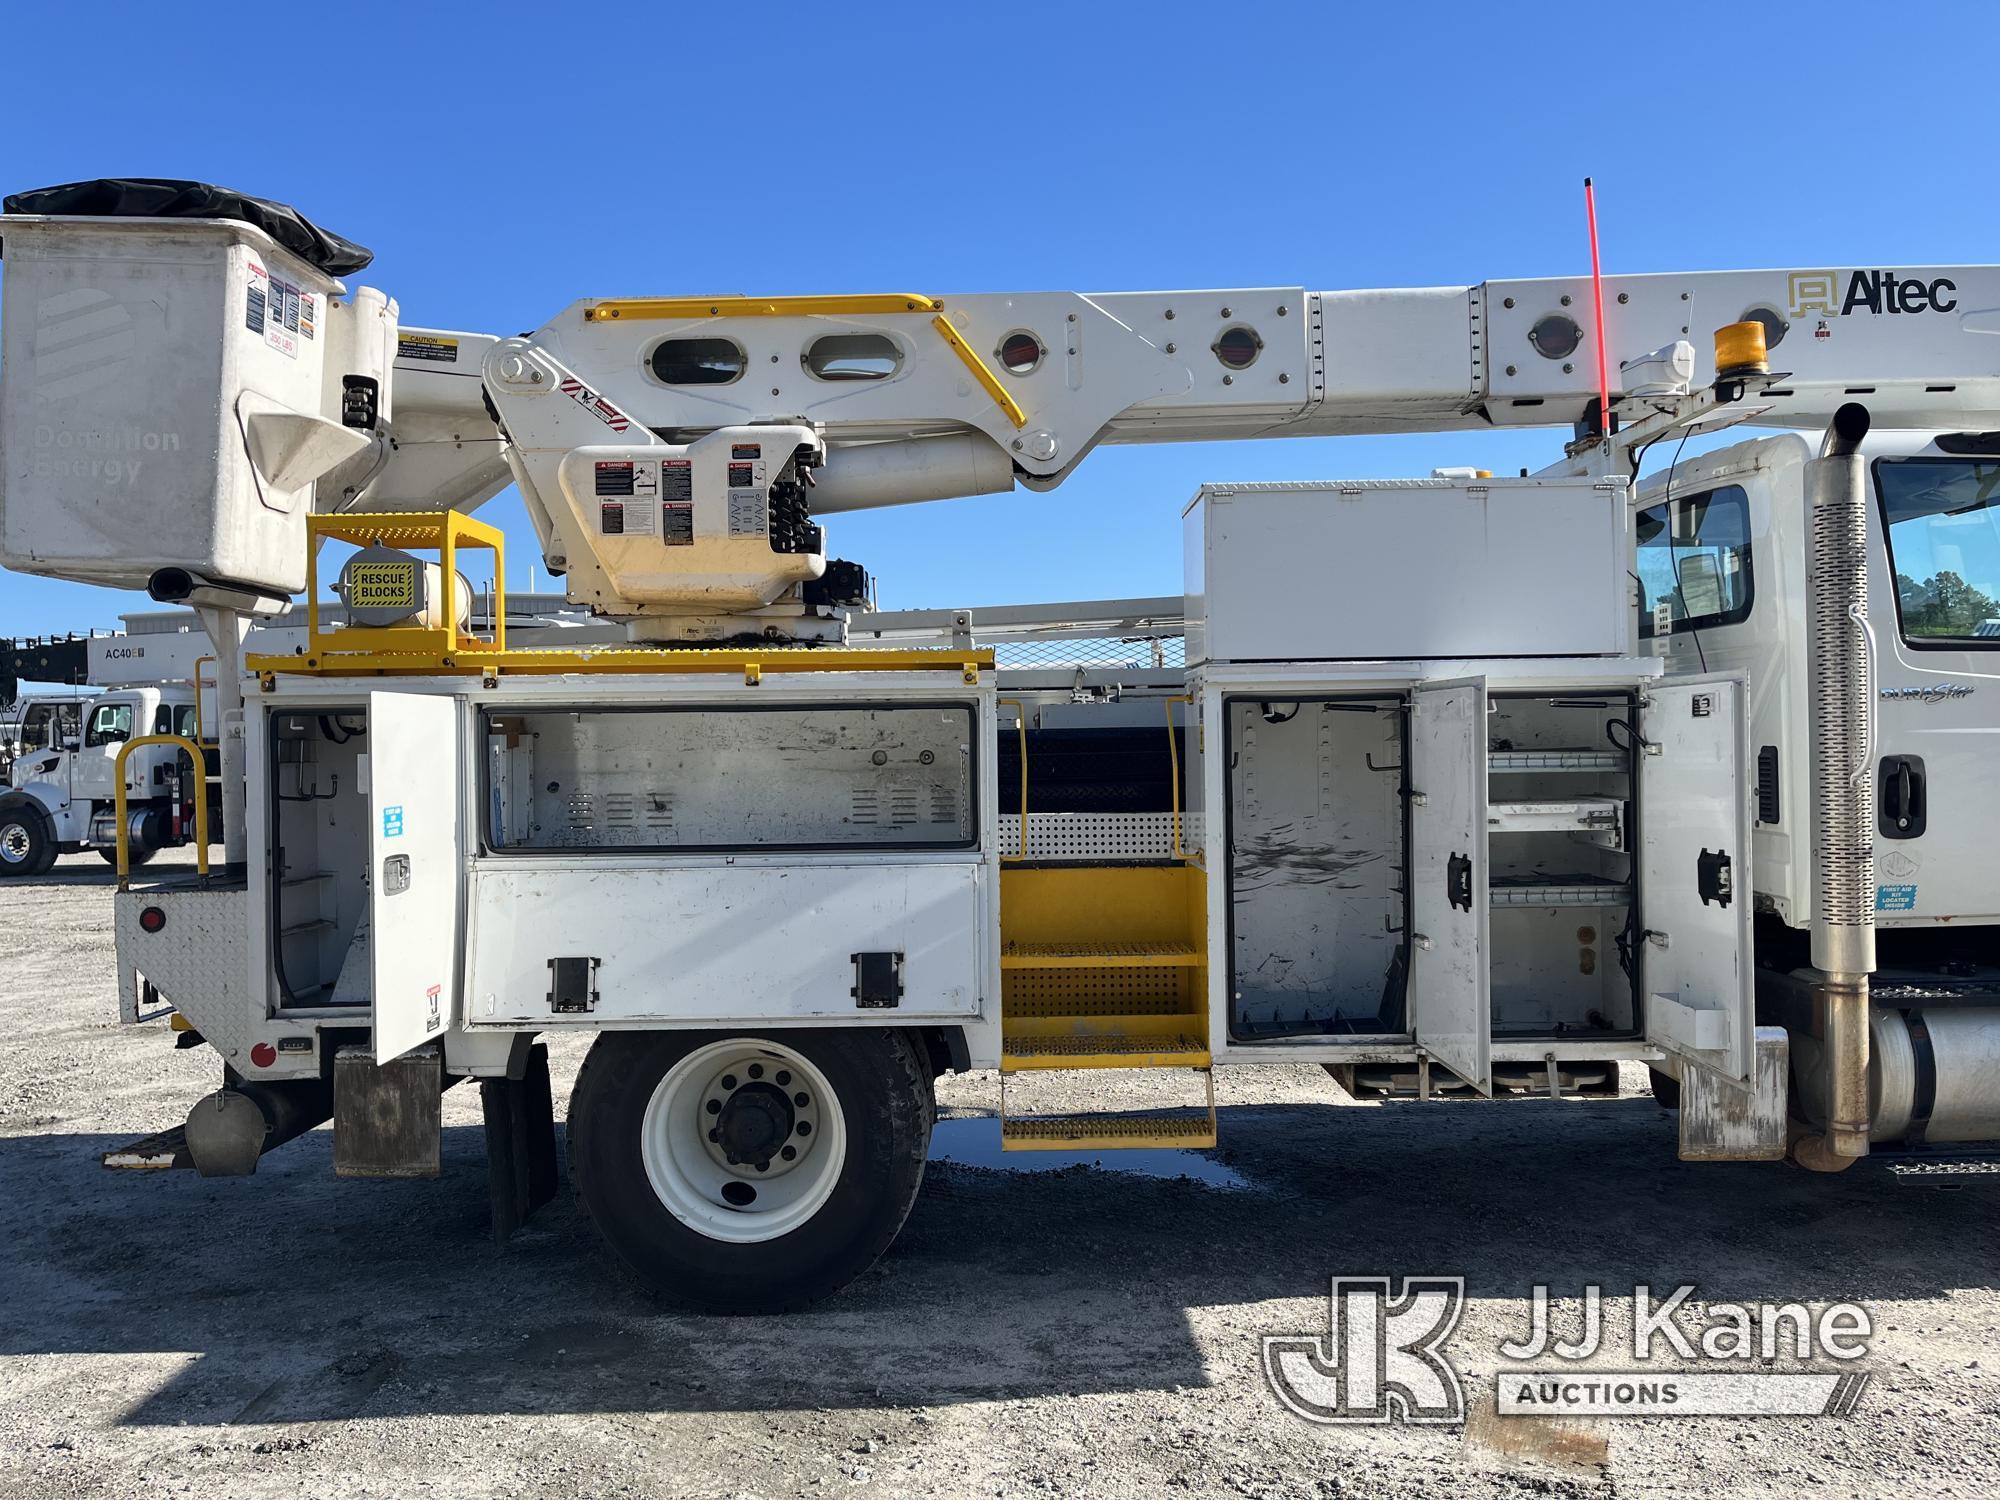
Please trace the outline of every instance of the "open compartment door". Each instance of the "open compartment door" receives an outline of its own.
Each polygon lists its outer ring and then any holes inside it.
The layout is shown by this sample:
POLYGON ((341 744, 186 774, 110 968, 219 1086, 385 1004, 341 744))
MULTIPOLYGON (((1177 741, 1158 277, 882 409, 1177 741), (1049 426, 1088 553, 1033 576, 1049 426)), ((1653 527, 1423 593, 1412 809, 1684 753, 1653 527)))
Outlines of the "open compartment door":
POLYGON ((370 958, 374 1058, 381 1064, 434 1039, 452 1024, 456 1006, 461 907, 459 700, 451 696, 375 692, 368 699, 370 790, 369 812, 370 958))
POLYGON ((1483 679, 1463 679, 1417 688, 1412 695, 1409 748, 1411 918, 1409 1000, 1414 1038, 1440 1063, 1482 1094, 1491 1093, 1491 1005, 1488 942, 1487 776, 1486 695, 1483 679))
POLYGON ((1748 754, 1742 678, 1718 675, 1678 679, 1649 687, 1641 714, 1639 891, 1645 1033, 1647 1040, 1731 1081, 1749 1083, 1755 1040, 1751 891, 1749 876, 1750 798, 1745 776, 1748 754))

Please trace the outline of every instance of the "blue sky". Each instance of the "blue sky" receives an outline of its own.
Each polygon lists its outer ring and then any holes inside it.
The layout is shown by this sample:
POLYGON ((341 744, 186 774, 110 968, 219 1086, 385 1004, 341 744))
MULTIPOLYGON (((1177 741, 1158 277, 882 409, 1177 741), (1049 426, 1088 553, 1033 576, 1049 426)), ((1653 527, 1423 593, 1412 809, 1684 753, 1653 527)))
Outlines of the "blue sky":
MULTIPOLYGON (((817 5, 403 5, 325 11, 105 5, 14 8, 7 24, 9 70, 0 190, 115 174, 198 177, 285 201, 378 254, 358 277, 399 299, 405 323, 515 333, 583 295, 1427 285, 1587 270, 1581 177, 1597 177, 1606 270, 1627 272, 1776 265, 1986 262, 1998 259, 1990 71, 1999 21, 1982 5, 1746 7, 1673 14, 1639 7, 1211 4, 817 5)), ((1100 449, 1059 489, 832 518, 831 549, 871 567, 888 608, 1177 592, 1180 582, 1178 510, 1201 481, 1425 474, 1435 465, 1540 466, 1554 454, 1553 434, 1456 435, 1100 449)), ((144 597, 0 573, 0 636, 109 626, 144 597)), ((534 541, 511 490, 483 512, 509 531, 511 582, 525 584, 534 541)))

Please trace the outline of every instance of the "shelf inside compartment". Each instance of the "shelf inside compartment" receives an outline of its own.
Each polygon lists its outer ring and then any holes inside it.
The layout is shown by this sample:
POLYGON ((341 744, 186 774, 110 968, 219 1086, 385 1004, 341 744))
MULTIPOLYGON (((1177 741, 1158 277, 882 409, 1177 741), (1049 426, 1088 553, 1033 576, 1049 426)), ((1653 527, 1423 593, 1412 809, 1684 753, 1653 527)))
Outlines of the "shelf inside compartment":
POLYGON ((1624 772, 1630 769, 1626 752, 1613 748, 1538 748, 1498 750, 1489 752, 1489 773, 1546 772, 1624 772))
POLYGON ((1626 804, 1622 799, 1605 796, 1581 796, 1566 798, 1537 798, 1489 802, 1487 827, 1492 834, 1531 833, 1582 833, 1609 840, 1614 848, 1622 841, 1626 804))
POLYGON ((1606 907, 1630 902, 1631 888, 1629 881, 1587 874, 1554 875, 1532 873, 1497 876, 1489 883, 1489 905, 1496 907, 1606 907))

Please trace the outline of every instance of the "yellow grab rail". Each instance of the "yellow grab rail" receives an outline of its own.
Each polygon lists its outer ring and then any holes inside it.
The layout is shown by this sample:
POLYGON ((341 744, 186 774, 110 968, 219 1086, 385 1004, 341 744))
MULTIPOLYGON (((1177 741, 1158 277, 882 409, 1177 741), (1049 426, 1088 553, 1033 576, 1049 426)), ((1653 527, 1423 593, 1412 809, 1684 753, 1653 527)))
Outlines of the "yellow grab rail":
MULTIPOLYGON (((213 654, 196 657, 192 671, 195 718, 195 742, 203 748, 219 748, 219 741, 210 741, 205 734, 205 719, 202 707, 202 665, 215 664, 218 660, 213 654)), ((216 684, 219 699, 219 677, 216 684)))
POLYGON ((994 372, 941 311, 943 303, 918 293, 821 296, 611 299, 584 308, 585 323, 648 320, 690 321, 734 317, 852 317, 915 313, 931 313, 934 328, 1017 430, 1027 425, 1028 415, 994 372))
POLYGON ((1026 733, 1026 708, 1023 700, 1009 699, 996 702, 998 707, 1014 707, 1017 712, 1017 727, 1020 761, 1020 803, 1018 852, 1011 856, 1001 856, 1003 862, 1026 861, 1029 850, 1028 777, 1028 759, 1026 733))
POLYGON ((981 386, 1000 408, 1016 429, 1024 428, 1028 419, 1025 411, 1001 383, 993 371, 970 346, 947 317, 940 313, 933 318, 933 325, 981 386))
POLYGON ((918 293, 815 296, 611 299, 588 306, 583 315, 586 322, 622 320, 675 320, 729 317, 857 316, 913 312, 934 312, 940 304, 934 299, 918 293))
POLYGON ((1181 839, 1182 828, 1181 809, 1180 761, 1174 716, 1174 704, 1192 705, 1193 699, 1187 695, 1173 695, 1164 700, 1169 742, 1171 773, 1170 795, 1172 814, 1172 857, 1178 861, 1186 858, 1181 839))
POLYGON ((116 866, 118 887, 121 891, 129 889, 128 793, 125 774, 126 763, 131 753, 139 748, 160 745, 176 745, 188 755, 194 776, 197 867, 199 878, 206 882, 209 873, 206 765, 200 746, 193 740, 180 735, 151 735, 127 740, 118 751, 114 766, 116 833, 116 866))

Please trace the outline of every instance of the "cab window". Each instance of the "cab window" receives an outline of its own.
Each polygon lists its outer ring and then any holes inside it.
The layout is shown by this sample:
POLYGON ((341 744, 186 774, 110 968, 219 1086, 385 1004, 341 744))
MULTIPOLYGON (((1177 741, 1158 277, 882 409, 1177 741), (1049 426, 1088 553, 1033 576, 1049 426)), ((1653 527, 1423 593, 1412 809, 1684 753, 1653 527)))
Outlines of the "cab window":
POLYGON ((97 704, 91 713, 85 739, 86 746, 98 746, 123 743, 133 737, 133 709, 130 703, 97 704))
POLYGON ((1653 637, 1657 608, 1666 604, 1673 633, 1737 624, 1749 616, 1752 601, 1753 581, 1748 500, 1742 486, 1732 485, 1672 500, 1640 511, 1637 518, 1637 569, 1641 585, 1640 636, 1653 637))
POLYGON ((153 734, 161 735, 177 735, 191 739, 195 737, 196 717, 194 706, 190 705, 162 705, 156 712, 153 734))
POLYGON ((1874 469, 1903 640, 1916 648, 1989 649, 2000 645, 2000 460, 1913 457, 1877 459, 1874 469))

